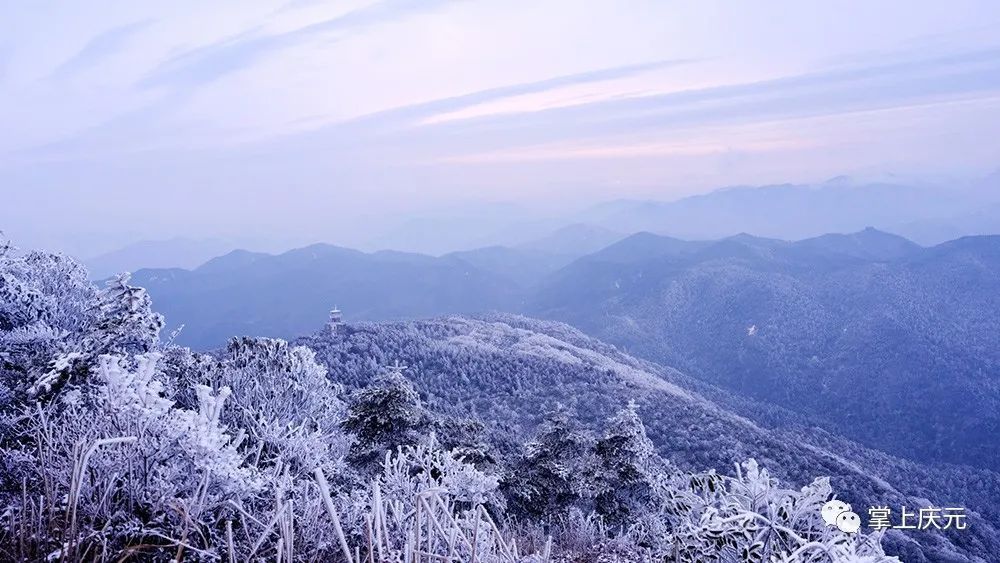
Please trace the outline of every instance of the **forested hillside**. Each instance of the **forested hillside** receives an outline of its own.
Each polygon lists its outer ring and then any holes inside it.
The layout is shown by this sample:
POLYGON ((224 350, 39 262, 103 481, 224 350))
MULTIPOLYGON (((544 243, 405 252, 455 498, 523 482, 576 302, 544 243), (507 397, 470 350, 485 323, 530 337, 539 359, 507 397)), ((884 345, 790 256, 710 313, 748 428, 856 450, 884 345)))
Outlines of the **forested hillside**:
POLYGON ((647 234, 637 235, 578 261, 554 275, 534 297, 528 309, 537 315, 562 320, 637 355, 676 367, 694 377, 798 411, 831 431, 905 457, 992 466, 1000 459, 1000 395, 995 384, 1000 368, 1000 237, 969 237, 926 249, 879 231, 868 230, 851 235, 831 235, 793 243, 743 235, 712 243, 688 243, 647 234))
MULTIPOLYGON (((995 522, 1000 520, 993 498, 1000 500, 1000 479, 995 472, 957 466, 924 466, 870 451, 856 444, 816 430, 806 420, 790 413, 742 400, 722 390, 699 383, 677 371, 632 358, 566 325, 511 315, 496 315, 478 319, 459 317, 403 323, 370 323, 345 325, 296 341, 313 349, 334 380, 354 387, 368 384, 376 366, 398 361, 408 366, 406 372, 426 401, 440 411, 475 416, 495 427, 491 435, 519 437, 529 434, 546 412, 559 403, 574 409, 584 423, 597 427, 621 405, 635 400, 656 450, 686 470, 699 471, 711 468, 723 473, 742 459, 753 456, 783 481, 805 484, 816 474, 830 475, 833 487, 854 506, 883 504, 912 506, 919 499, 938 499, 973 508, 984 517, 981 524, 987 536, 992 536, 995 522), (782 420, 769 430, 741 415, 782 420)), ((929 561, 945 560, 950 547, 927 548, 939 539, 920 534, 909 538, 922 542, 929 561)), ((956 533, 949 540, 977 551, 992 545, 991 539, 956 533)), ((911 541, 890 535, 886 539, 893 549, 904 550, 911 541)), ((912 554, 904 560, 922 560, 912 554)))

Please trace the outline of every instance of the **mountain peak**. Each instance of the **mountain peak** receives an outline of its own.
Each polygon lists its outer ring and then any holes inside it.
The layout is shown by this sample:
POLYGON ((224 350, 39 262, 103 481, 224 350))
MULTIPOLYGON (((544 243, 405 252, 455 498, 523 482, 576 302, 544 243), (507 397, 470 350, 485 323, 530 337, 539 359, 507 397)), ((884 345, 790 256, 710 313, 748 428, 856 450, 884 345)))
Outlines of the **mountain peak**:
POLYGON ((869 226, 860 231, 844 234, 839 233, 827 234, 799 241, 793 244, 799 248, 814 250, 820 250, 867 260, 884 261, 893 260, 907 256, 919 251, 922 247, 903 237, 874 228, 869 226))
POLYGON ((759 236, 745 232, 741 232, 734 235, 721 239, 719 242, 729 241, 756 247, 772 247, 785 245, 789 243, 783 240, 759 236))
POLYGON ((583 259, 611 262, 629 262, 681 255, 692 252, 702 247, 706 243, 687 241, 646 231, 642 231, 631 235, 583 259))
POLYGON ((218 256, 207 261, 194 270, 201 273, 214 272, 219 272, 243 267, 256 261, 263 258, 271 257, 272 255, 266 253, 250 251, 243 249, 235 249, 225 254, 218 256))

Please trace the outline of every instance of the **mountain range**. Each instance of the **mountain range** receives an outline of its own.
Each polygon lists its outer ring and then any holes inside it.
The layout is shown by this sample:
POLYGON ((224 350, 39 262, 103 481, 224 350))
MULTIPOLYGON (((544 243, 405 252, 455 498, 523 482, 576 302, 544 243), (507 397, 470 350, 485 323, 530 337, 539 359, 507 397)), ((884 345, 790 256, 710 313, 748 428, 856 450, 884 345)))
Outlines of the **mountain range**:
MULTIPOLYGON (((375 238, 366 248, 392 248, 438 255, 449 252, 487 246, 521 246, 546 237, 546 233, 570 227, 625 234, 645 231, 689 240, 718 239, 746 232, 765 237, 795 240, 836 232, 855 232, 868 226, 903 235, 921 244, 932 245, 963 236, 1000 233, 1000 172, 977 179, 931 183, 889 176, 872 181, 841 176, 820 183, 728 187, 672 200, 646 199, 620 199, 572 209, 572 203, 557 211, 540 212, 509 205, 455 207, 446 212, 413 217, 393 228, 389 235, 375 238)), ((615 241, 607 237, 599 239, 604 245, 615 241)))
POLYGON ((742 235, 711 241, 688 241, 646 233, 633 235, 595 252, 578 257, 530 248, 488 248, 436 257, 387 251, 367 253, 319 244, 277 255, 233 251, 194 269, 139 270, 132 281, 148 289, 158 310, 165 314, 169 333, 184 324, 175 342, 203 349, 217 347, 236 334, 293 338, 325 324, 328 310, 338 306, 351 321, 419 319, 431 316, 507 311, 566 322, 629 353, 677 369, 700 380, 797 413, 822 428, 905 458, 992 467, 1000 458, 1000 392, 994 380, 1000 361, 1000 237, 969 237, 928 248, 884 232, 870 229, 847 235, 827 235, 793 242, 742 235))
MULTIPOLYGON (((389 249, 440 256, 449 253, 498 246, 539 250, 554 254, 578 256, 596 251, 633 233, 645 231, 690 240, 719 239, 747 231, 759 236, 795 240, 836 232, 852 232, 870 226, 901 235, 926 246, 965 236, 1000 233, 1000 171, 984 178, 936 184, 908 181, 893 177, 870 182, 842 176, 814 184, 785 184, 729 187, 673 200, 624 199, 591 204, 571 202, 556 209, 533 209, 509 203, 451 205, 447 208, 407 212, 404 217, 381 216, 365 233, 339 233, 340 245, 371 251, 389 249)), ((85 259, 96 279, 142 267, 167 267, 193 268, 211 258, 241 247, 274 252, 329 238, 317 232, 313 237, 268 231, 240 244, 216 238, 199 240, 187 238, 135 241, 120 249, 85 259)))
POLYGON ((521 288, 511 279, 499 276, 456 257, 437 257, 389 251, 369 253, 327 245, 318 244, 275 255, 238 251, 211 260, 191 271, 177 268, 138 270, 131 279, 154 295, 157 308, 165 314, 170 332, 183 326, 175 342, 198 348, 217 347, 233 336, 245 334, 288 338, 311 331, 324 323, 331 308, 339 306, 349 311, 352 319, 367 320, 413 318, 452 313, 520 309, 523 296, 521 288))
MULTIPOLYGON (((621 200, 598 205, 584 212, 577 220, 621 232, 646 231, 688 239, 715 239, 749 231, 759 236, 795 240, 835 232, 852 232, 871 225, 894 233, 906 229, 932 238, 934 228, 949 226, 958 229, 958 235, 992 233, 996 230, 980 231, 983 226, 971 221, 963 226, 963 218, 981 211, 984 202, 998 203, 1000 196, 976 190, 884 183, 859 184, 849 179, 839 178, 815 185, 788 184, 726 188, 669 202, 634 200, 621 200)), ((927 240, 935 244, 943 240, 927 240)))

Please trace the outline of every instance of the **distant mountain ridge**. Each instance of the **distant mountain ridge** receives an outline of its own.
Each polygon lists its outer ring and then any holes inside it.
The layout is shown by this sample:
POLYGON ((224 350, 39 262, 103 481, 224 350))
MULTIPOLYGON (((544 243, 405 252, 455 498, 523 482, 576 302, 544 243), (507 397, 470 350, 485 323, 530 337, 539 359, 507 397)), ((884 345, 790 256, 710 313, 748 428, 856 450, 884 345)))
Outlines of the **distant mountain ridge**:
POLYGON ((143 241, 135 242, 122 248, 83 260, 93 279, 102 279, 120 273, 145 268, 180 268, 191 269, 234 248, 233 243, 212 239, 199 240, 183 238, 176 238, 171 240, 143 241))
POLYGON ((573 254, 564 254, 528 248, 514 248, 496 246, 466 251, 462 251, 446 254, 444 258, 459 260, 479 269, 515 283, 523 289, 528 289, 552 273, 572 262, 578 256, 573 254))
POLYGON ((242 333, 286 337, 307 333, 323 320, 327 310, 338 302, 349 309, 354 319, 373 320, 413 318, 444 313, 467 313, 497 310, 519 311, 526 294, 540 281, 581 256, 620 239, 623 235, 587 225, 572 225, 515 247, 493 246, 448 253, 438 257, 416 253, 387 250, 368 252, 322 243, 273 254, 238 249, 203 261, 195 268, 145 268, 134 272, 133 281, 157 296, 157 306, 166 314, 170 331, 184 325, 176 342, 199 348, 219 346, 233 334, 242 333), (405 282, 418 280, 427 275, 422 291, 407 295, 413 288, 405 282), (322 277, 332 284, 325 287, 305 281, 322 277), (201 303, 198 295, 213 296, 209 302, 201 303), (284 292, 281 283, 297 289, 284 292))
POLYGON ((921 243, 934 244, 960 236, 1000 233, 1000 225, 994 217, 985 216, 980 212, 986 207, 1000 205, 1000 180, 994 174, 969 187, 949 188, 888 182, 865 183, 842 177, 817 184, 785 184, 729 187, 672 201, 620 200, 597 205, 575 216, 574 220, 621 232, 646 231, 686 239, 719 239, 742 232, 781 239, 798 240, 835 232, 854 232, 869 226, 916 237, 921 243))
POLYGON ((880 261, 892 260, 912 255, 920 250, 921 246, 900 236, 882 232, 872 227, 867 227, 863 231, 849 234, 828 234, 800 241, 796 244, 801 247, 808 247, 819 248, 858 258, 880 261))
POLYGON ((585 223, 574 223, 558 229, 543 237, 519 244, 517 248, 535 250, 559 255, 580 256, 594 252, 606 247, 626 237, 626 235, 616 231, 585 223))
POLYGON ((145 287, 153 295, 157 308, 165 313, 168 331, 183 326, 176 342, 200 348, 219 346, 233 335, 247 334, 288 338, 311 330, 325 322, 329 310, 339 303, 356 319, 406 319, 448 313, 520 308, 520 287, 513 281, 498 276, 455 257, 437 257, 388 251, 369 253, 323 244, 317 244, 275 255, 237 251, 209 261, 196 269, 139 270, 132 276, 133 283, 145 287))

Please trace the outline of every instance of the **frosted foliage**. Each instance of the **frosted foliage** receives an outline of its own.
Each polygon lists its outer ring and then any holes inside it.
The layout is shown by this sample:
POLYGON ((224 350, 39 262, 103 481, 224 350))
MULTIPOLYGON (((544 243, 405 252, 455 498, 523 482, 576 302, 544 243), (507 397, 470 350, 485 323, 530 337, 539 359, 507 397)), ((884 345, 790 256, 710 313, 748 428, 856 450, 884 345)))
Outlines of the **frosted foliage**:
POLYGON ((480 471, 439 447, 432 435, 427 444, 400 448, 395 452, 387 453, 378 476, 374 479, 369 489, 342 496, 339 501, 344 517, 345 532, 348 538, 380 554, 378 561, 410 561, 410 554, 418 550, 440 556, 451 555, 462 561, 506 562, 529 561, 517 555, 516 539, 495 520, 487 509, 502 510, 504 501, 497 491, 498 477, 480 471))
POLYGON ((498 476, 485 473, 455 457, 450 452, 440 449, 433 435, 428 444, 411 447, 400 447, 396 454, 387 454, 379 480, 389 499, 404 500, 423 490, 441 488, 447 492, 453 500, 471 505, 479 504, 483 505, 504 506, 504 501, 498 491, 499 480, 498 476))
POLYGON ((323 367, 315 362, 314 353, 306 347, 289 346, 285 341, 268 339, 240 338, 229 344, 228 354, 220 369, 214 372, 214 385, 223 385, 233 390, 224 420, 247 431, 252 439, 265 445, 265 463, 280 463, 297 473, 310 473, 314 467, 338 460, 346 455, 349 444, 339 429, 345 410, 341 389, 330 382, 323 367))
MULTIPOLYGON (((205 356, 158 341, 162 319, 151 310, 149 296, 122 276, 98 291, 75 261, 36 252, 15 256, 3 246, 0 257, 0 561, 319 561, 348 562, 476 561, 481 563, 624 562, 656 561, 885 562, 878 534, 846 535, 823 524, 819 509, 834 493, 823 477, 796 491, 785 488, 753 459, 733 468, 732 474, 683 472, 657 453, 635 403, 588 428, 567 408, 549 412, 531 437, 515 429, 501 435, 502 420, 482 420, 453 406, 431 401, 393 358, 359 358, 357 349, 320 364, 312 348, 264 338, 238 338, 224 351, 205 356), (362 366, 363 378, 339 381, 354 388, 350 394, 329 379, 336 361, 362 366)), ((503 350, 525 360, 593 369, 603 378, 624 364, 523 329, 481 326, 476 335, 482 370, 503 350)), ((520 384, 511 379, 512 396, 522 397, 520 384)), ((553 377, 555 366, 537 377, 553 377)))
POLYGON ((0 250, 0 329, 8 330, 12 327, 27 326, 38 322, 58 330, 76 332, 82 329, 90 319, 89 305, 98 293, 88 281, 86 271, 80 264, 65 256, 38 252, 29 252, 19 255, 9 250, 0 250))
POLYGON ((33 383, 27 393, 32 397, 51 392, 54 386, 61 381, 62 375, 71 369, 76 362, 84 358, 83 354, 76 352, 70 352, 68 353, 60 353, 54 358, 51 364, 51 368, 33 383))
POLYGON ((651 458, 654 454, 654 447, 647 435, 635 403, 630 403, 627 408, 621 411, 609 421, 609 425, 602 442, 608 444, 609 448, 616 447, 615 455, 609 457, 609 461, 620 463, 641 463, 651 458))
POLYGON ((96 378, 103 383, 96 386, 93 416, 105 417, 118 432, 138 437, 135 446, 149 471, 147 476, 160 484, 159 496, 164 499, 184 495, 173 480, 182 475, 190 476, 182 482, 192 487, 198 483, 194 478, 204 479, 206 491, 246 492, 254 490, 260 486, 256 472, 243 464, 243 457, 234 446, 232 438, 220 421, 222 410, 231 392, 225 387, 215 393, 207 386, 197 386, 198 410, 192 410, 174 407, 175 403, 162 395, 165 385, 158 379, 157 362, 161 359, 157 353, 136 357, 136 370, 123 369, 121 357, 103 356, 96 378))
POLYGON ((355 436, 349 456, 352 463, 359 467, 370 467, 373 462, 378 462, 381 452, 394 450, 399 447, 417 444, 421 441, 421 432, 427 424, 428 417, 413 386, 397 371, 389 371, 378 376, 370 386, 358 392, 353 396, 342 424, 343 428, 355 436))
POLYGON ((235 489, 252 486, 253 471, 243 466, 243 457, 232 445, 232 437, 225 432, 225 427, 220 424, 220 415, 226 400, 231 393, 228 387, 223 387, 216 395, 207 386, 198 386, 196 390, 199 402, 199 411, 179 410, 176 414, 176 423, 180 431, 180 447, 189 454, 196 466, 204 474, 222 478, 222 482, 227 489, 235 489))
POLYGON ((144 289, 127 285, 128 277, 119 277, 100 291, 89 282, 86 271, 80 264, 65 256, 38 252, 16 253, 4 246, 0 251, 0 370, 6 387, 12 391, 11 398, 34 399, 53 392, 63 385, 86 377, 104 353, 135 354, 153 351, 157 345, 159 332, 163 324, 162 318, 152 310, 150 300, 144 289))
POLYGON ((128 285, 129 277, 126 273, 117 277, 108 283, 107 287, 98 294, 96 306, 97 310, 96 324, 86 336, 85 341, 91 348, 104 353, 139 353, 152 350, 157 344, 164 321, 160 315, 152 311, 150 298, 143 288, 128 285))
POLYGON ((13 394, 12 398, 27 393, 27 389, 43 374, 47 375, 43 388, 49 388, 58 381, 60 374, 53 374, 52 361, 71 353, 79 354, 83 352, 77 344, 94 321, 93 305, 98 293, 87 280, 86 272, 78 263, 67 257, 36 252, 17 254, 5 246, 0 248, 0 373, 4 384, 13 394))
POLYGON ((139 357, 137 369, 133 372, 125 369, 121 366, 121 357, 102 356, 98 376, 103 385, 98 388, 100 398, 113 410, 126 414, 133 413, 141 417, 161 417, 166 415, 173 405, 173 402, 162 397, 164 389, 162 382, 155 378, 156 372, 156 364, 160 357, 157 353, 139 357))
MULTIPOLYGON (((675 531, 673 542, 660 542, 659 551, 674 554, 686 561, 713 561, 728 560, 766 561, 897 561, 882 552, 877 537, 858 534, 851 536, 825 525, 820 516, 820 508, 833 495, 827 478, 818 479, 799 491, 780 489, 776 481, 752 459, 741 464, 735 477, 720 476, 712 472, 693 475, 680 475, 658 484, 665 501, 660 523, 675 531)), ((654 530, 656 526, 639 527, 629 530, 629 534, 643 536, 654 530)))
POLYGON ((508 495, 521 510, 539 517, 549 518, 559 515, 591 493, 595 461, 592 456, 593 440, 572 417, 569 411, 560 407, 554 411, 547 413, 534 439, 526 444, 524 455, 514 469, 514 474, 507 484, 508 495))

